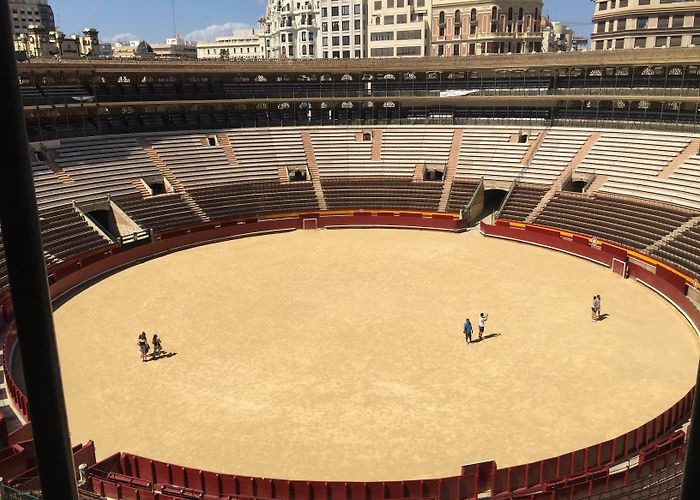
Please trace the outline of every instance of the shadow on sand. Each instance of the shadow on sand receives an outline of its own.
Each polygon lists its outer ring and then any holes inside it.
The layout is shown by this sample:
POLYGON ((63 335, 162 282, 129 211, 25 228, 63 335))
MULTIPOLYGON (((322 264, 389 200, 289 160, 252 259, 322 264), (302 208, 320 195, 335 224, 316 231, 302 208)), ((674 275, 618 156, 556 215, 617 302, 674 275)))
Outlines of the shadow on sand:
POLYGON ((473 340, 472 339, 472 343, 479 343, 488 340, 498 337, 502 335, 501 333, 490 333, 492 334, 484 335, 482 339, 477 338, 473 340))
POLYGON ((155 356, 151 354, 147 360, 149 362, 153 361, 157 361, 175 356, 178 354, 175 352, 166 352, 162 351, 159 355, 155 356))

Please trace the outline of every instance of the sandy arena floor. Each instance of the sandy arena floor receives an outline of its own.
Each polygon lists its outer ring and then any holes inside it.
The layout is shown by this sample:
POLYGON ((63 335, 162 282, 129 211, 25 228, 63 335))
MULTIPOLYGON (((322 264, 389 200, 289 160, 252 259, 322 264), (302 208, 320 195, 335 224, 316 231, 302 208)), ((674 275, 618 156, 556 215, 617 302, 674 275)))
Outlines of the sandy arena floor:
POLYGON ((373 229, 298 232, 236 240, 183 251, 127 269, 87 289, 61 307, 55 315, 73 442, 95 440, 99 459, 119 450, 218 472, 312 480, 384 480, 458 475, 461 464, 495 458, 501 467, 552 456, 612 438, 649 420, 680 399, 693 384, 700 350, 696 334, 674 308, 645 287, 584 260, 535 247, 468 234, 373 229), (165 349, 177 355, 142 364, 136 342, 140 330, 161 335, 165 349), (468 347, 460 330, 466 315, 475 323, 480 310, 491 313, 486 332, 499 335, 468 347), (589 317, 592 294, 601 293, 607 320, 594 324, 589 317))

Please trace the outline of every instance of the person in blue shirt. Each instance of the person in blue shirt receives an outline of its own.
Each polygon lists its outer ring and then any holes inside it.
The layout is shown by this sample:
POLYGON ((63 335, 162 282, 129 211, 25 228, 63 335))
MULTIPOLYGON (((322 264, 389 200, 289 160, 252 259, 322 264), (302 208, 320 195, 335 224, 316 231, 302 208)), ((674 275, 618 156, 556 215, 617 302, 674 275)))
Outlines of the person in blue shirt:
POLYGON ((464 330, 463 330, 465 335, 466 343, 470 345, 471 341, 473 329, 469 319, 467 318, 465 321, 464 326, 464 330))

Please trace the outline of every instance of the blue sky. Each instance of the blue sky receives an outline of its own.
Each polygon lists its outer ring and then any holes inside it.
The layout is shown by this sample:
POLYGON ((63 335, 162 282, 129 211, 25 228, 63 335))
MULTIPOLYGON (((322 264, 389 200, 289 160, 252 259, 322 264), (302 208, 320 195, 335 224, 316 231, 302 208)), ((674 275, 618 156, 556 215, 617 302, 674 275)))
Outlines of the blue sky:
MULTIPOLYGON (((195 40, 209 39, 229 34, 237 27, 255 27, 258 19, 264 12, 265 0, 50 0, 59 26, 66 34, 78 32, 88 26, 98 28, 101 39, 110 41, 117 40, 145 39, 152 43, 162 42, 173 34, 174 26, 177 32, 195 40), (173 24, 172 6, 174 2, 175 19, 173 24)), ((572 26, 578 34, 590 35, 593 4, 590 0, 545 0, 543 14, 549 14, 552 19, 564 22, 572 26)))

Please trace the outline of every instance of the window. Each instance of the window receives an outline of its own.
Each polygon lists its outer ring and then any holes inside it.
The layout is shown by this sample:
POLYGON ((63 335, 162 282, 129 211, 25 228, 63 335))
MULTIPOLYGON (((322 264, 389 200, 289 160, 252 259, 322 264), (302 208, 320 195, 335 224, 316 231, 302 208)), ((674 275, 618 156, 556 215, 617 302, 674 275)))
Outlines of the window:
POLYGON ((342 57, 345 58, 350 58, 350 51, 348 50, 344 50, 342 54, 343 54, 342 57))
POLYGON ((407 47, 397 47, 397 56, 419 56, 421 53, 421 47, 417 46, 409 46, 407 47))
POLYGON ((322 17, 328 17, 328 12, 327 7, 323 7, 321 10, 321 13, 322 17))
POLYGON ((375 0, 374 5, 374 9, 377 10, 381 10, 382 6, 382 4, 381 0, 375 0))
POLYGON ((598 40, 597 42, 596 40, 595 49, 598 50, 603 50, 604 46, 604 42, 602 40, 598 40))
MULTIPOLYGON (((696 46, 700 46, 700 35, 694 35, 693 34, 691 43, 696 46)), ((697 15, 696 18, 698 17, 697 15)))
POLYGON ((386 0, 387 2, 387 7, 389 8, 393 8, 394 6, 394 0, 386 0))
POLYGON ((396 36, 397 40, 412 40, 421 39, 422 32, 419 28, 418 30, 411 30, 401 31, 397 32, 396 36))
POLYGON ((639 29, 647 29, 648 27, 648 17, 638 17, 636 20, 636 28, 639 29))
POLYGON ((371 41, 390 41, 394 39, 394 33, 392 32, 375 32, 377 33, 372 33, 370 36, 371 41))
POLYGON ((638 5, 641 6, 650 5, 650 0, 638 0, 638 5))
POLYGON ((682 15, 674 15, 673 17, 672 26, 675 28, 682 28, 684 25, 684 16, 682 15))
POLYGON ((670 39, 670 46, 673 47, 680 47, 682 43, 682 37, 680 36, 671 36, 670 39))
POLYGON ((346 16, 350 14, 349 9, 350 8, 349 5, 343 5, 341 11, 341 15, 346 16))
POLYGON ((333 6, 331 9, 331 15, 335 17, 339 15, 339 7, 337 6, 333 6))
POLYGON ((439 56, 443 56, 444 54, 444 45, 438 45, 438 51, 437 55, 439 56))
POLYGON ((349 45, 350 43, 350 36, 348 35, 343 35, 342 38, 342 44, 345 45, 349 45))
POLYGON ((693 27, 698 28, 700 28, 700 14, 696 14, 694 17, 694 20, 693 27))
POLYGON ((332 31, 339 31, 339 22, 337 21, 333 21, 332 24, 332 31))
POLYGON ((338 36, 333 36, 332 39, 332 45, 335 46, 339 46, 340 42, 340 37, 338 36))
POLYGON ((384 24, 387 25, 393 25, 394 23, 394 16, 392 15, 388 15, 384 16, 384 24))
POLYGON ((667 37, 656 37, 655 43, 655 47, 659 48, 667 45, 667 37))
POLYGON ((361 14, 361 4, 355 4, 354 7, 354 14, 358 15, 361 14))
POLYGON ((634 47, 637 48, 645 48, 646 46, 646 38, 643 37, 639 37, 634 39, 634 47))
POLYGON ((597 25, 596 33, 604 33, 605 31, 605 22, 598 22, 597 25))
POLYGON ((407 15, 405 14, 399 14, 396 16, 396 20, 397 24, 405 24, 407 21, 407 15))
POLYGON ((459 44, 454 44, 453 49, 453 56, 459 56, 460 54, 460 48, 459 44))
POLYGON ((615 40, 615 49, 623 49, 624 47, 624 39, 620 38, 615 40))
POLYGON ((394 55, 394 49, 391 47, 387 48, 373 48, 371 51, 371 56, 374 57, 393 57, 394 55))
POLYGON ((357 30, 361 29, 361 20, 357 19, 354 22, 354 28, 357 30))
POLYGON ((322 45, 324 46, 328 46, 328 38, 329 37, 325 36, 323 37, 322 38, 322 45))
POLYGON ((599 11, 604 11, 608 9, 608 5, 607 1, 603 1, 605 2, 601 2, 597 5, 599 6, 599 11))
POLYGON ((444 24, 445 22, 445 13, 444 11, 440 11, 438 16, 439 24, 444 24))
POLYGON ((660 28, 667 28, 669 25, 669 16, 660 16, 658 19, 657 23, 657 27, 660 28))
POLYGON ((355 35, 354 40, 356 45, 360 45, 361 43, 361 35, 355 35))
POLYGON ((623 8, 628 7, 628 0, 619 0, 619 8, 623 8))
POLYGON ((349 20, 346 20, 342 21, 342 30, 345 31, 349 30, 350 28, 350 22, 349 20))
POLYGON ((326 22, 322 22, 322 30, 323 32, 327 32, 328 30, 328 23, 326 22))

